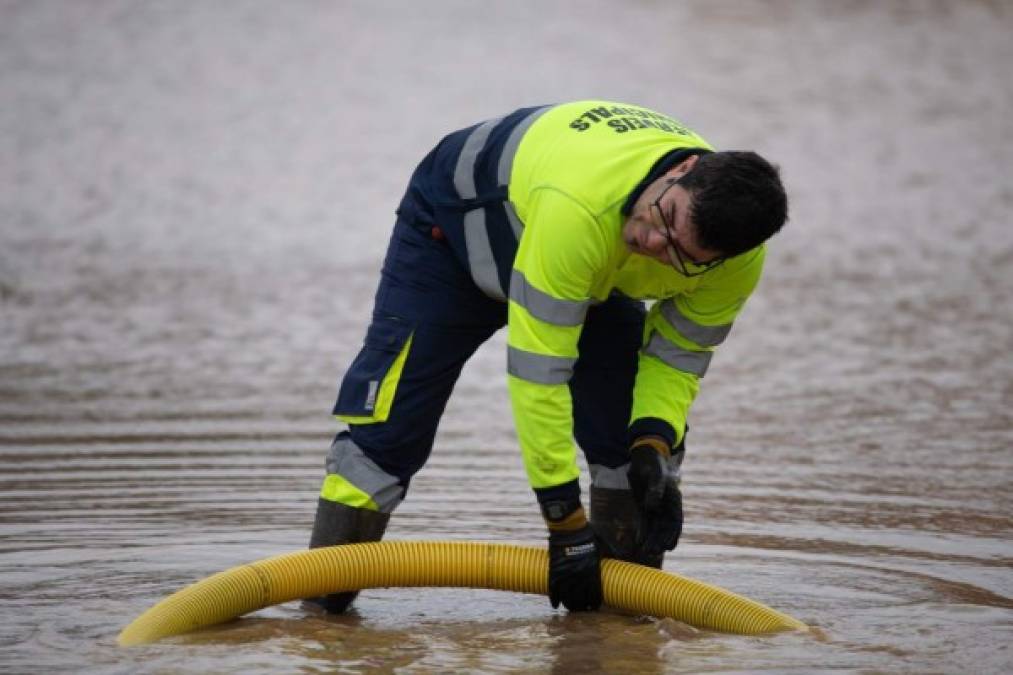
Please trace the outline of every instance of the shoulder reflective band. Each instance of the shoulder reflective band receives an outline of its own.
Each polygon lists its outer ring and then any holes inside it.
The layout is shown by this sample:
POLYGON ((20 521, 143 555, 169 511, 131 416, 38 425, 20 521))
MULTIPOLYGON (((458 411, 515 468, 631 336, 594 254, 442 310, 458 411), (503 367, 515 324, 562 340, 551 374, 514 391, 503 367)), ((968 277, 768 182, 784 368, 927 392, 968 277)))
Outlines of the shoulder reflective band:
POLYGON ((658 332, 654 332, 647 344, 643 349, 643 353, 657 358, 672 368, 703 377, 707 369, 712 356, 712 352, 699 352, 687 350, 669 341, 658 332))
MULTIPOLYGON (((506 290, 501 285, 486 224, 486 213, 484 208, 475 208, 464 213, 464 233, 471 275, 476 284, 486 295, 502 301, 506 301, 506 290)), ((478 157, 485 147, 491 132, 504 119, 501 117, 484 122, 474 129, 466 140, 455 166, 454 185, 461 199, 474 199, 478 196, 475 181, 475 170, 478 157)), ((514 157, 525 132, 548 107, 533 111, 512 129, 502 150, 497 165, 497 180, 500 186, 508 185, 514 157)), ((507 200, 503 206, 516 239, 519 240, 523 226, 511 204, 507 200)))
POLYGON ((722 343, 729 333, 732 327, 732 323, 715 326, 706 326, 693 321, 682 314, 673 300, 669 299, 661 302, 661 313, 668 323, 682 335, 701 346, 715 346, 722 343))
POLYGON ((511 276, 510 291, 510 299, 525 309, 536 319, 553 325, 570 327, 582 325, 590 302, 586 300, 576 301, 556 298, 538 289, 529 283, 524 275, 520 270, 514 269, 511 276))
POLYGON ((532 353, 512 347, 508 347, 508 360, 507 369, 509 374, 524 380, 535 383, 549 385, 566 384, 571 378, 577 358, 549 356, 532 353))
POLYGON ((529 115, 519 122, 511 132, 503 148, 498 165, 497 179, 500 185, 508 185, 511 173, 513 161, 523 136, 533 123, 551 107, 546 106, 532 111, 529 115))
MULTIPOLYGON (((516 126, 511 132, 503 148, 498 165, 497 176, 498 183, 504 186, 508 185, 512 171, 513 161, 523 136, 533 123, 552 106, 546 106, 533 111, 520 122, 516 126)), ((523 226, 512 204, 508 200, 504 205, 507 216, 517 240, 520 240, 523 226)))
MULTIPOLYGON (((486 295, 501 300, 505 300, 505 293, 500 283, 491 244, 486 226, 485 210, 480 208, 465 212, 463 225, 471 275, 476 284, 486 295)), ((485 145, 491 131, 502 118, 498 118, 482 123, 468 136, 459 156, 455 170, 454 183, 459 195, 463 199, 473 199, 477 197, 474 173, 477 157, 485 145)))

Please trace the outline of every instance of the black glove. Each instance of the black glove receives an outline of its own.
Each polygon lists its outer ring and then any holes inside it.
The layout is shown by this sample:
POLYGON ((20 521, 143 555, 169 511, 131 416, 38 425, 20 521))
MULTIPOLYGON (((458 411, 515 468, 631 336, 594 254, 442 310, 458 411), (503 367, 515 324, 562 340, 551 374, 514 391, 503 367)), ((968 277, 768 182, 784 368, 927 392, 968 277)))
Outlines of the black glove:
POLYGON ((552 607, 557 608, 561 603, 570 611, 582 611, 597 610, 603 602, 600 569, 600 558, 593 530, 587 522, 581 505, 579 501, 570 503, 554 502, 542 505, 543 511, 549 530, 549 595, 552 607))
POLYGON ((683 525, 682 498, 676 479, 668 464, 669 450, 667 443, 659 438, 648 437, 636 440, 630 452, 631 458, 629 473, 630 486, 641 515, 641 522, 637 538, 637 548, 642 558, 655 558, 676 547, 683 525))

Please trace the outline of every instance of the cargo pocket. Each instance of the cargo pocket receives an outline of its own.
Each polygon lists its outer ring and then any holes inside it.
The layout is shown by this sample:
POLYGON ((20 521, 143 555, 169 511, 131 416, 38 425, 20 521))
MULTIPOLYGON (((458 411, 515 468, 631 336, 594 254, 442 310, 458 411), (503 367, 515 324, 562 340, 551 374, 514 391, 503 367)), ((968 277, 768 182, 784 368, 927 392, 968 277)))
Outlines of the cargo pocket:
POLYGON ((387 420, 412 342, 413 326, 404 320, 391 316, 375 317, 367 331, 364 345, 343 379, 333 413, 339 419, 350 424, 369 424, 383 422, 387 420))

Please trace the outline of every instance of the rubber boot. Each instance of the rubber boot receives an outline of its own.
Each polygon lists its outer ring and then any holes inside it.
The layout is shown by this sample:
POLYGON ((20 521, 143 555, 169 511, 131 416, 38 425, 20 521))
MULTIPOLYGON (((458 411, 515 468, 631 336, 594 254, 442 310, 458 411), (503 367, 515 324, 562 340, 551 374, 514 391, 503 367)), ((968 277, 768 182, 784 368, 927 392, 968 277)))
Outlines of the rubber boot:
POLYGON ((603 555, 660 569, 664 559, 664 554, 648 557, 639 554, 636 544, 640 519, 639 510, 630 490, 603 488, 592 485, 590 489, 590 520, 597 536, 603 542, 603 555))
MULTIPOLYGON (((341 544, 379 541, 382 537, 390 518, 390 514, 380 513, 372 510, 350 507, 346 505, 319 498, 314 525, 309 545, 309 549, 341 544)), ((356 597, 359 591, 340 592, 306 600, 319 606, 328 612, 336 614, 344 612, 356 597)))

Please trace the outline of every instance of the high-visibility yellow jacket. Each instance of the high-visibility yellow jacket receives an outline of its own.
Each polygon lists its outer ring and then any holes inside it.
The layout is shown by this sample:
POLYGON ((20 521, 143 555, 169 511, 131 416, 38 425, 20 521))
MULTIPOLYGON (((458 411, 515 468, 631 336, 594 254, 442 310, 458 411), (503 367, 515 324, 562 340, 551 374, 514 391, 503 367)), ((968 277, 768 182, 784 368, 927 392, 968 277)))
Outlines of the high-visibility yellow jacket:
POLYGON ((508 366, 510 395, 526 469, 532 488, 549 488, 572 482, 578 477, 570 392, 567 383, 578 355, 577 345, 587 307, 619 292, 633 298, 656 300, 648 315, 634 393, 631 427, 649 430, 665 427, 674 443, 683 435, 687 414, 716 346, 727 336, 733 321, 760 279, 765 251, 762 246, 729 260, 699 276, 685 277, 672 267, 630 252, 620 235, 628 207, 644 185, 682 153, 713 151, 705 140, 673 118, 638 106, 606 101, 581 101, 542 108, 528 108, 450 135, 419 165, 400 211, 441 226, 457 255, 469 268, 476 284, 490 296, 508 302, 508 366))

